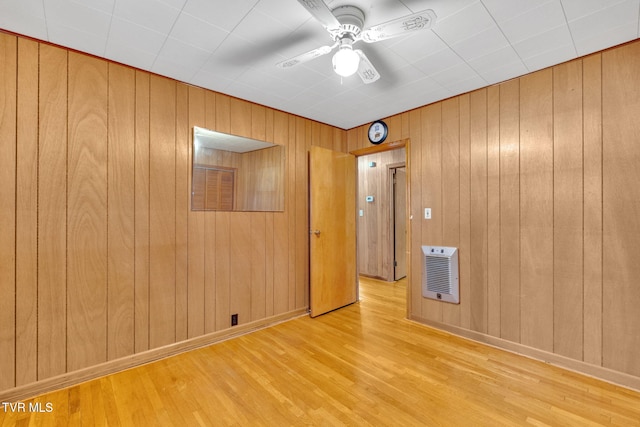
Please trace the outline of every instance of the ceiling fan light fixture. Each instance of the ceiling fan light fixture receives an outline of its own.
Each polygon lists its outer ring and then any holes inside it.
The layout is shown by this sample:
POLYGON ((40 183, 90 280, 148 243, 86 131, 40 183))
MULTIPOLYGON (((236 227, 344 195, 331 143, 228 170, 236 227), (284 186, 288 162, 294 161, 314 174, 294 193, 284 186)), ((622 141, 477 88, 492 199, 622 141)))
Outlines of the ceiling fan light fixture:
POLYGON ((358 69, 360 60, 360 56, 353 50, 351 45, 347 44, 343 44, 335 54, 332 59, 332 62, 334 70, 337 74, 343 77, 347 77, 353 75, 358 69))

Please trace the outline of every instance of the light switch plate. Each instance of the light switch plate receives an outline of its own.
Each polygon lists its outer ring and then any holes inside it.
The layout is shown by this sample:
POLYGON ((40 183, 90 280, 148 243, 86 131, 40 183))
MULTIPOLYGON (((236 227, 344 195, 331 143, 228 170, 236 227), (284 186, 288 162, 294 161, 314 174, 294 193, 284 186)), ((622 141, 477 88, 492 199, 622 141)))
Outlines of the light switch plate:
POLYGON ((427 219, 431 219, 431 208, 425 208, 424 214, 424 218, 427 219))

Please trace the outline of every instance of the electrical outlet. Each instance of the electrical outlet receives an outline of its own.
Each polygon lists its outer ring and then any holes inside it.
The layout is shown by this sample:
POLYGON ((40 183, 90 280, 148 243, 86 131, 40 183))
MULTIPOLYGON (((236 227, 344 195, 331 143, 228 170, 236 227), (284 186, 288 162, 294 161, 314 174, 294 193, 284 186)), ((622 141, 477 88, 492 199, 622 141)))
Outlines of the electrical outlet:
POLYGON ((231 326, 235 326, 238 325, 238 314, 232 314, 231 317, 231 326))

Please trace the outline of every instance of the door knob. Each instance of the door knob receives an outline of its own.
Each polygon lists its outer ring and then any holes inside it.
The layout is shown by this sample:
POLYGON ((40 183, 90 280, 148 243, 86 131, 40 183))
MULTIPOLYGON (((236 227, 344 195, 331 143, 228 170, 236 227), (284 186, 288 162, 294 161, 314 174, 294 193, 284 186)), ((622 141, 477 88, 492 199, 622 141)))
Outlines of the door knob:
POLYGON ((311 233, 309 234, 316 234, 314 235, 319 236, 321 232, 319 231, 321 230, 313 230, 309 232, 311 233))

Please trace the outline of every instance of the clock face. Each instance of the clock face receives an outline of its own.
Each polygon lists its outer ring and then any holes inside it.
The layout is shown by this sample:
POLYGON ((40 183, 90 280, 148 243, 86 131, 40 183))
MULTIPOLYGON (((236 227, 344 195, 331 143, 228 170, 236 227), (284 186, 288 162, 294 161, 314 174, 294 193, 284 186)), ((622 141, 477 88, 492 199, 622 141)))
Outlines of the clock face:
POLYGON ((373 122, 369 128, 368 135, 370 142, 374 144, 380 144, 386 139, 388 131, 387 125, 381 121, 373 122))

